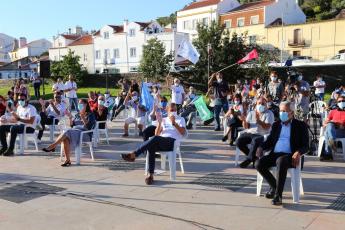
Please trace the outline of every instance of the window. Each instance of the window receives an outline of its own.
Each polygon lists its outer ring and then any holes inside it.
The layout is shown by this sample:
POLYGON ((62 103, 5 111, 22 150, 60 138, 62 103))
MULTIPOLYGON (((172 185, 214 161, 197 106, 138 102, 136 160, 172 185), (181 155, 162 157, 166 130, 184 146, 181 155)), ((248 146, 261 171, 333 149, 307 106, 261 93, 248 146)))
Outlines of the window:
POLYGON ((227 29, 231 28, 232 20, 225 20, 224 23, 225 28, 227 29))
POLYGON ((188 21, 184 21, 183 24, 183 26, 185 30, 189 30, 190 28, 190 21, 186 20, 188 21))
POLYGON ((203 18, 202 20, 202 24, 205 26, 208 26, 208 18, 203 18))
POLYGON ((135 29, 130 29, 129 31, 129 35, 130 37, 134 37, 135 35, 135 29))
POLYGON ((250 23, 251 25, 255 25, 259 24, 259 16, 257 15, 255 16, 251 16, 250 23))
POLYGON ((249 44, 251 45, 255 45, 256 43, 256 35, 251 35, 253 36, 249 36, 249 44))
POLYGON ((192 29, 195 30, 197 29, 198 20, 197 19, 193 19, 192 24, 192 29))
POLYGON ((119 49, 114 49, 113 52, 113 58, 120 58, 120 54, 119 49))
POLYGON ((87 61, 87 54, 85 52, 83 55, 83 60, 86 61, 87 61))
POLYGON ((293 57, 296 57, 301 56, 301 51, 293 51, 293 57))
POLYGON ((130 57, 134 58, 135 56, 136 58, 136 48, 130 48, 130 57))
POLYGON ((138 67, 130 67, 130 72, 137 72, 138 71, 138 67))
POLYGON ((109 39, 109 32, 104 32, 103 35, 104 39, 109 39))
POLYGON ((237 21, 237 27, 243 27, 244 25, 245 19, 243 18, 238 18, 237 21))
POLYGON ((105 49, 104 52, 104 59, 107 60, 110 58, 110 50, 109 49, 105 49))
POLYGON ((101 54, 100 50, 96 50, 96 55, 95 53, 96 59, 101 59, 101 54))

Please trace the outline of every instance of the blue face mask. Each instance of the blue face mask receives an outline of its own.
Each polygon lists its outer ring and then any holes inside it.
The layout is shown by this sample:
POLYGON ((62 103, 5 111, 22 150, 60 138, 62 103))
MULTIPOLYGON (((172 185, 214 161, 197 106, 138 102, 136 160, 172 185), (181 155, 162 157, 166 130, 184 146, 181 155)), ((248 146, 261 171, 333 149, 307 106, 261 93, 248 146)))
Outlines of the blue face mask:
POLYGON ((20 101, 19 99, 18 104, 23 107, 25 106, 25 101, 21 100, 20 101))
POLYGON ((78 109, 79 111, 83 110, 84 106, 84 104, 78 103, 78 109))
POLYGON ((161 102, 161 105, 164 109, 167 105, 167 102, 161 102))
POLYGON ((102 100, 98 100, 98 104, 102 106, 104 106, 105 102, 102 100))
POLYGON ((289 120, 289 116, 288 112, 280 112, 279 116, 280 114, 280 120, 283 122, 285 122, 289 120))
POLYGON ((266 107, 265 106, 260 104, 259 106, 258 104, 257 111, 260 113, 264 113, 266 109, 266 107))
POLYGON ((340 102, 336 105, 338 105, 339 109, 343 110, 345 107, 345 102, 340 102))

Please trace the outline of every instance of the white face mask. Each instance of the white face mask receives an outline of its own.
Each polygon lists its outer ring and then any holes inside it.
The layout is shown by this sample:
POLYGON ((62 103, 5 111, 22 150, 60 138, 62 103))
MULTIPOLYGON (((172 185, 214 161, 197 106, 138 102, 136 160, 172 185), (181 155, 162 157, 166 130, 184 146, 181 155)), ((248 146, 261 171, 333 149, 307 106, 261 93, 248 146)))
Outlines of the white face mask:
POLYGON ((298 76, 298 81, 302 81, 303 80, 303 76, 301 75, 298 76))
POLYGON ((171 115, 175 117, 177 116, 177 112, 170 112, 170 116, 171 115))
POLYGON ((176 87, 179 86, 179 85, 180 84, 175 82, 174 84, 176 87))
POLYGON ((223 82, 222 81, 221 77, 220 79, 217 79, 218 84, 219 83, 223 82))
POLYGON ((345 102, 340 102, 337 104, 338 106, 341 110, 345 109, 345 102))
POLYGON ((271 80, 274 81, 276 81, 277 78, 273 76, 271 76, 271 80))

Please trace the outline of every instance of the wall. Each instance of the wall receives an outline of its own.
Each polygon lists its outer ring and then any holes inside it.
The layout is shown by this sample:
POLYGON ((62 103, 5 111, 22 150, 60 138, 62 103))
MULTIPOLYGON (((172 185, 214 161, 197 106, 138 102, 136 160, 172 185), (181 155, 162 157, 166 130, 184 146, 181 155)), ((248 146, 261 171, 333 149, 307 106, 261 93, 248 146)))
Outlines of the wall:
POLYGON ((80 59, 79 63, 85 67, 89 74, 90 73, 95 73, 94 56, 94 51, 93 44, 88 44, 90 45, 82 45, 74 46, 70 46, 67 48, 74 52, 74 54, 79 56, 80 58, 80 59), (84 59, 85 58, 87 59, 84 59))
POLYGON ((264 24, 264 9, 262 8, 263 9, 258 9, 247 11, 242 11, 236 12, 229 14, 221 15, 220 18, 222 24, 224 24, 226 20, 231 20, 231 27, 233 28, 237 27, 237 19, 240 18, 245 18, 245 26, 251 26, 250 22, 251 18, 251 16, 259 16, 259 24, 264 24))
POLYGON ((58 61, 63 59, 63 56, 67 55, 68 51, 68 48, 67 47, 64 47, 60 48, 53 48, 49 49, 49 59, 52 61, 58 61))

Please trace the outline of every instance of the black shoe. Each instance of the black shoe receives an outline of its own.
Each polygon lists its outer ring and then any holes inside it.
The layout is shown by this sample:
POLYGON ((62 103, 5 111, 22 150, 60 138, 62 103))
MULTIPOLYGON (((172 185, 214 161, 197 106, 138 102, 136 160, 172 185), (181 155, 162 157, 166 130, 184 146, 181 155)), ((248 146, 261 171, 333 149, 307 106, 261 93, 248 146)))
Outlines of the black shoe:
POLYGON ((241 163, 240 163, 239 167, 240 165, 240 168, 246 168, 253 162, 251 160, 247 159, 241 163))
POLYGON ((273 199, 275 194, 275 190, 271 188, 265 195, 266 198, 269 199, 273 199))
POLYGON ((13 156, 14 154, 13 150, 11 149, 7 149, 7 151, 3 153, 3 156, 13 156))
POLYGON ((43 147, 42 151, 47 152, 55 152, 55 148, 48 150, 50 149, 44 148, 43 147))
POLYGON ((273 204, 271 205, 280 206, 282 205, 282 198, 279 196, 275 196, 271 202, 273 204))
POLYGON ((71 166, 71 162, 69 161, 67 161, 62 164, 60 165, 63 167, 67 167, 71 166))
POLYGON ((3 155, 7 150, 7 148, 2 148, 0 151, 0 155, 3 155))
POLYGON ((222 141, 223 142, 227 141, 228 140, 228 136, 223 136, 222 141))
POLYGON ((332 154, 326 154, 328 155, 323 155, 320 157, 320 161, 333 161, 333 157, 332 154))
POLYGON ((221 131, 220 127, 218 127, 213 130, 215 131, 221 131))
POLYGON ((234 141, 232 139, 229 144, 229 145, 233 147, 234 145, 235 147, 234 141))

